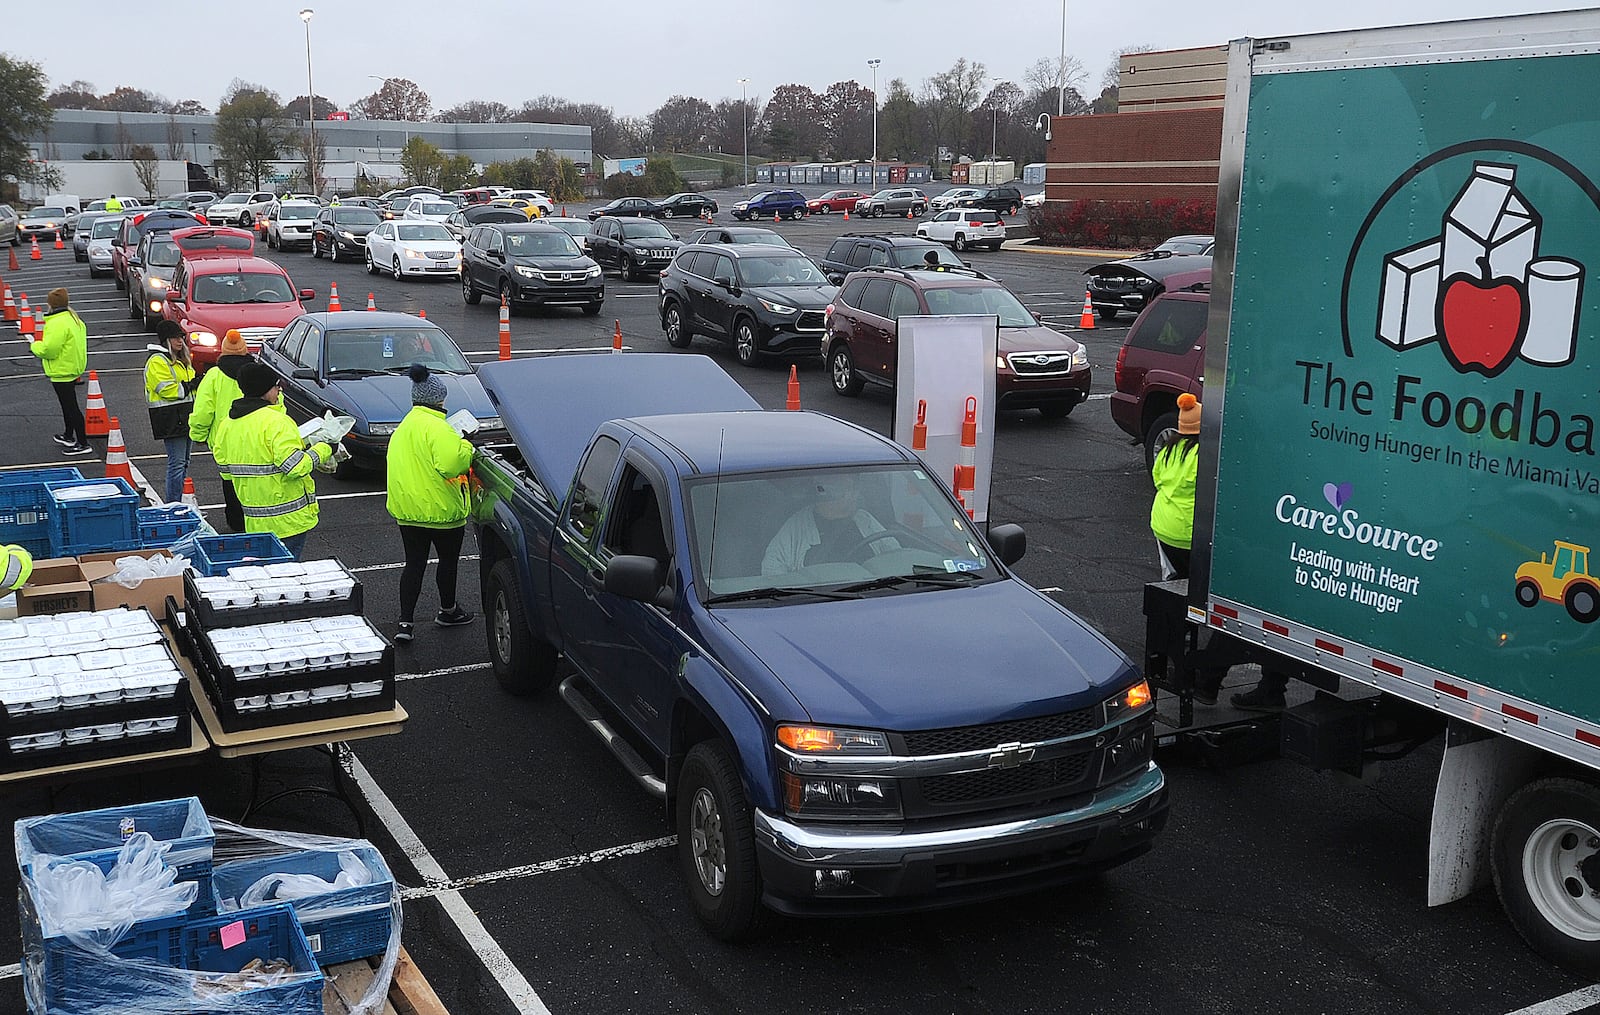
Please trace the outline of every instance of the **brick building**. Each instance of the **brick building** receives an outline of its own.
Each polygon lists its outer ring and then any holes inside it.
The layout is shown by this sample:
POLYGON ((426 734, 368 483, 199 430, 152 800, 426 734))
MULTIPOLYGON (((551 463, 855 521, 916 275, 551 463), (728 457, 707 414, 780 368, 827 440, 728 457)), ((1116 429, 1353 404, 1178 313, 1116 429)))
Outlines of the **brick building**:
POLYGON ((1053 201, 1099 200, 1144 201, 1168 198, 1215 201, 1218 180, 1227 53, 1225 46, 1123 55, 1119 69, 1119 112, 1114 115, 1051 117, 1051 140, 1047 143, 1046 198, 1053 201))

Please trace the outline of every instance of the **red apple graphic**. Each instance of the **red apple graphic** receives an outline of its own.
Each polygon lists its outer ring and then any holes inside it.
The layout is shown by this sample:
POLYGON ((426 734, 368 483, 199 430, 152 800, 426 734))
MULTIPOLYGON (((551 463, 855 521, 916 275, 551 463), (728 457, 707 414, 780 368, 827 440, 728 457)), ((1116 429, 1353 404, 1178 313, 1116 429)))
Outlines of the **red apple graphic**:
POLYGON ((1514 360, 1525 336, 1528 325, 1527 296, 1524 282, 1508 277, 1490 278, 1489 257, 1477 258, 1482 275, 1454 274, 1445 281, 1442 297, 1438 304, 1438 324, 1444 356, 1459 373, 1476 372, 1488 377, 1497 376, 1514 360))

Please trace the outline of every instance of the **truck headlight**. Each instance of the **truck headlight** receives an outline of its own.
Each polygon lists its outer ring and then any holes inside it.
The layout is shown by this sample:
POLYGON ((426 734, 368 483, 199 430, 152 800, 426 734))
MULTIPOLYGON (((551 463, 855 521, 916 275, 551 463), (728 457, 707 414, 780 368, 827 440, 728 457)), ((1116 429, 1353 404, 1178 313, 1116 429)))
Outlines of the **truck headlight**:
POLYGON ((784 724, 777 727, 777 741, 783 747, 798 754, 807 755, 886 755, 891 754, 886 735, 875 731, 784 724))
POLYGON ((1105 700, 1103 704, 1106 725, 1120 721, 1153 707, 1153 699, 1148 682, 1144 679, 1116 695, 1105 700))
POLYGON ((769 312, 780 315, 789 315, 797 312, 797 308, 763 299, 759 299, 760 305, 769 312))
POLYGON ((800 819, 827 820, 866 820, 897 821, 903 818, 898 785, 895 779, 830 776, 800 775, 786 772, 781 775, 786 815, 800 819))

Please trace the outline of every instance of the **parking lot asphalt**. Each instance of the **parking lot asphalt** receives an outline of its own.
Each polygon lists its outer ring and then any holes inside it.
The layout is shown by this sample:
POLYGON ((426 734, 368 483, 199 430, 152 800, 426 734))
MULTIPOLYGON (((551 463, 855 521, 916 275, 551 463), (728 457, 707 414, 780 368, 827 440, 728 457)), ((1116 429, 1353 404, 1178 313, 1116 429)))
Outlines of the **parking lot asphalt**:
MULTIPOLYGON (((369 830, 409 889, 404 942, 455 1015, 512 1012, 753 1012, 800 1008, 839 1012, 1510 1012, 1584 986, 1525 949, 1488 890, 1439 910, 1426 908, 1427 829, 1437 752, 1425 749, 1384 768, 1377 783, 1356 786, 1281 761, 1217 770, 1169 764, 1173 817, 1153 853, 1086 884, 1009 901, 914 916, 775 922, 756 944, 727 946, 701 933, 686 902, 664 815, 555 696, 510 699, 492 681, 481 619, 466 629, 420 627, 417 642, 397 651, 399 698, 412 716, 403 734, 352 743, 361 806, 369 830)), ((1001 416, 997 432, 992 519, 1024 524, 1030 543, 1018 573, 1088 620, 1137 661, 1143 653, 1142 585, 1156 573, 1141 452, 1110 421, 1106 399, 1125 322, 1078 332, 1086 257, 1007 249, 968 260, 1003 281, 1049 324, 1085 340, 1095 372, 1091 400, 1058 423, 1027 413, 1001 416)), ((127 317, 125 296, 63 251, 45 250, 45 260, 0 275, 38 306, 49 288, 65 284, 90 328, 90 357, 137 466, 159 476, 161 446, 150 437, 138 383, 147 336, 127 317)), ((382 627, 395 619, 401 545, 384 507, 381 476, 317 480, 323 513, 307 552, 338 557, 364 580, 368 615, 382 627)), ((398 282, 299 253, 272 253, 321 310, 335 280, 344 306, 427 312, 478 363, 497 355, 496 306, 465 307, 453 281, 398 282)), ((249 763, 226 762, 10 793, 0 800, 0 819, 196 793, 214 814, 237 818, 249 798, 249 763)), ((628 351, 668 352, 656 312, 656 285, 607 279, 606 309, 595 319, 567 309, 512 316, 516 356, 608 349, 618 321, 628 351)), ((0 330, 0 469, 57 462, 55 400, 24 343, 0 330)), ((892 408, 887 393, 836 396, 817 361, 799 368, 803 405, 887 432, 892 408)), ((320 796, 293 796, 252 817, 255 824, 342 835, 356 828, 344 805, 320 796)), ((697 339, 692 350, 714 356, 767 409, 784 407, 787 365, 740 368, 727 350, 697 339)), ((826 217, 773 225, 813 256, 844 230, 910 232, 911 224, 826 217)), ((267 758, 262 771, 267 790, 325 780, 326 760, 305 751, 267 758)), ((20 1010, 20 983, 0 944, 0 1012, 20 1010)), ((191 468, 203 505, 221 501, 214 465, 198 453, 191 468)), ((461 574, 462 604, 478 611, 476 549, 469 537, 461 574)), ((13 910, 0 906, 0 942, 18 940, 13 910)), ((418 616, 435 608, 430 580, 418 616)), ((720 222, 736 196, 722 192, 720 222)))

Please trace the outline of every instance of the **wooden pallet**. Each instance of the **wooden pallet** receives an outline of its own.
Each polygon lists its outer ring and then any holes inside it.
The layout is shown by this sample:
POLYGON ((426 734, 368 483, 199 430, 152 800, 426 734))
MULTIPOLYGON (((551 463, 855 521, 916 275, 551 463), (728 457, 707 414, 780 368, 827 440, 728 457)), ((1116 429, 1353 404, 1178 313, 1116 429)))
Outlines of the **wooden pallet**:
MULTIPOLYGON (((377 1015, 449 1015, 447 1010, 402 946, 386 1003, 377 1015)), ((348 1015, 352 1004, 365 996, 375 976, 374 960, 360 960, 327 967, 323 999, 325 1015, 348 1015)))

